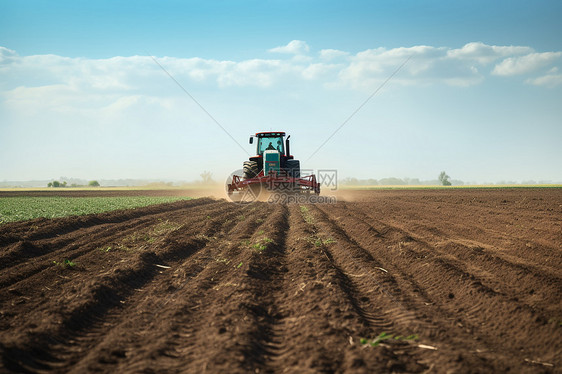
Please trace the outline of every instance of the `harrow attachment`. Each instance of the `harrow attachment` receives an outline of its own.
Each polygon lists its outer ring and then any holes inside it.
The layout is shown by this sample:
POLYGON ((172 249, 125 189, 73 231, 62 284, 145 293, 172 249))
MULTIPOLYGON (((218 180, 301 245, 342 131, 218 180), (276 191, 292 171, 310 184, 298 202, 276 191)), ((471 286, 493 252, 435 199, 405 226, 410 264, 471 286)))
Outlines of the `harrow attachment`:
POLYGON ((266 177, 262 169, 258 175, 252 178, 244 178, 237 175, 233 175, 232 182, 228 184, 228 195, 237 192, 243 192, 249 189, 260 190, 264 189, 271 192, 286 193, 311 193, 320 194, 320 183, 318 183, 314 174, 296 178, 291 176, 287 173, 282 172, 270 171, 266 177))

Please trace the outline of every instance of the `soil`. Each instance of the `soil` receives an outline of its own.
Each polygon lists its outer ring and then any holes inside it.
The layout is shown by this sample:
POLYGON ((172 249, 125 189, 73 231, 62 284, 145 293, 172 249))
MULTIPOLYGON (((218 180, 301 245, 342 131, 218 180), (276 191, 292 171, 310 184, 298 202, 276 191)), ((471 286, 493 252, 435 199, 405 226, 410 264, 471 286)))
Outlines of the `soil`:
MULTIPOLYGON (((359 191, 340 195, 337 204, 280 205, 261 202, 243 205, 212 197, 86 216, 25 221, 0 225, 0 372, 65 372, 310 373, 437 372, 517 373, 562 372, 562 188, 545 189, 359 191), (362 344, 361 338, 372 341, 383 332, 394 336, 373 344, 362 344)), ((114 191, 121 196, 129 191, 114 191)))

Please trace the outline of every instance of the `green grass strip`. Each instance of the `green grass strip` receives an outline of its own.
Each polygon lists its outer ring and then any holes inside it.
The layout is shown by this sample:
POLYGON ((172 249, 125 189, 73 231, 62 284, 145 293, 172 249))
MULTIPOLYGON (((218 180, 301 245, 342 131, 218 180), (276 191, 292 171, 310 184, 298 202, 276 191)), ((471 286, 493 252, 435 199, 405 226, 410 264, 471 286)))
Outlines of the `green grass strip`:
POLYGON ((122 209, 132 209, 151 205, 191 199, 190 197, 161 197, 139 196, 131 196, 129 197, 8 197, 0 198, 0 224, 3 223, 27 220, 41 217, 48 218, 52 218, 99 213, 122 209))

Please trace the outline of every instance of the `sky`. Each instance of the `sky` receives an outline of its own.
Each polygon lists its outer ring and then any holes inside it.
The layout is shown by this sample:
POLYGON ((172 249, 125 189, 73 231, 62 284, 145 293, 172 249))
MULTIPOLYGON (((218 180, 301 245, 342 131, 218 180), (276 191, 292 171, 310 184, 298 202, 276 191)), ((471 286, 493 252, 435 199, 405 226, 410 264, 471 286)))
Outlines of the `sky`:
POLYGON ((454 179, 472 183, 543 181, 562 182, 562 35, 562 1, 316 1, 80 1, 1 0, 0 5, 0 180, 22 181, 60 178, 197 180, 203 171, 211 171, 215 180, 222 181, 256 150, 247 142, 250 134, 262 131, 286 131, 292 138, 291 150, 304 169, 337 170, 339 178, 415 178, 432 181, 443 169, 454 179))

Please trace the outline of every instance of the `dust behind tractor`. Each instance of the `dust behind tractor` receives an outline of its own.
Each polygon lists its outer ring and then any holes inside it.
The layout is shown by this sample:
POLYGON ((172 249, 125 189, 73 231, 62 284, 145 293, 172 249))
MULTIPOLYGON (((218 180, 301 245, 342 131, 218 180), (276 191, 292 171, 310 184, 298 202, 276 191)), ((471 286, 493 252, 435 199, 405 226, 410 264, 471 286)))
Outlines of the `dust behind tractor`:
POLYGON ((272 192, 295 193, 311 193, 320 194, 320 183, 318 183, 314 174, 301 176, 300 162, 290 154, 290 134, 285 140, 285 132, 260 132, 250 137, 249 143, 253 144, 256 137, 256 156, 251 157, 243 163, 243 176, 233 175, 232 180, 228 185, 228 194, 250 192, 254 196, 256 191, 268 190, 272 192))

